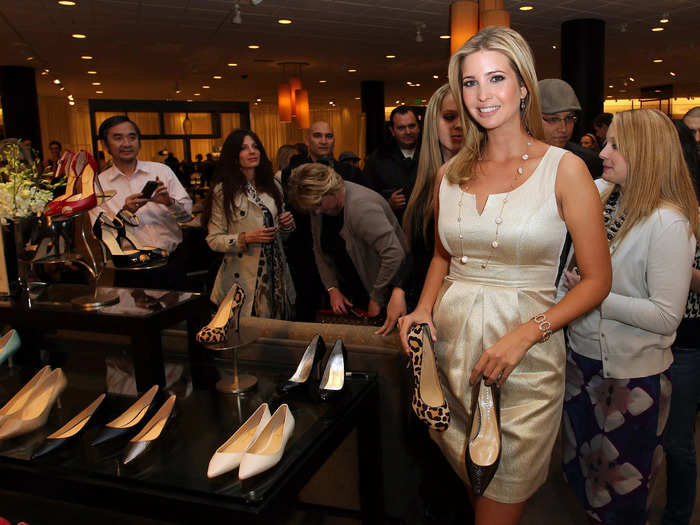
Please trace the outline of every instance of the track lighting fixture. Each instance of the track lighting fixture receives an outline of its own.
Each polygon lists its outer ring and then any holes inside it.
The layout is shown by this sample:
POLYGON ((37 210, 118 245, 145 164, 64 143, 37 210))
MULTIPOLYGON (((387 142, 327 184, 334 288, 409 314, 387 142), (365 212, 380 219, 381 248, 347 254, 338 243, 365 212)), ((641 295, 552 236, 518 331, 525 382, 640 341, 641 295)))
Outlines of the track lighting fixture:
POLYGON ((240 12, 240 8, 238 3, 236 3, 234 7, 234 16, 232 19, 232 23, 234 24, 238 24, 238 25, 242 24, 242 18, 240 12))

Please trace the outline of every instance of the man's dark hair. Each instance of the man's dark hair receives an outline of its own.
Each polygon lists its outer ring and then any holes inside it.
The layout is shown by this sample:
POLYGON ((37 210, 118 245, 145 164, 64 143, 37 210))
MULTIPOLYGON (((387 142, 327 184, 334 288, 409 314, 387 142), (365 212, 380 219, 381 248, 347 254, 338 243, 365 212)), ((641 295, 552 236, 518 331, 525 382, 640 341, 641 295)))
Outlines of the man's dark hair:
POLYGON ((131 123, 135 129, 137 137, 140 143, 141 138, 141 134, 137 124, 130 119, 124 115, 115 115, 104 120, 101 124, 98 131, 98 137, 106 143, 107 139, 107 134, 110 129, 116 126, 125 122, 131 123))
POLYGON ((299 154, 303 156, 304 159, 308 157, 309 153, 308 152, 308 148, 306 144, 302 142, 301 142, 293 144, 295 148, 299 153, 299 154))
POLYGON ((404 115, 410 112, 414 115, 417 123, 418 121, 418 117, 413 109, 406 105, 402 105, 394 108, 391 112, 389 120, 392 129, 394 124, 393 119, 396 114, 404 115))
POLYGON ((593 121, 593 125, 599 127, 604 125, 609 127, 611 123, 614 116, 610 113, 600 113, 593 121))
POLYGON ((57 145, 60 151, 62 149, 62 145, 59 141, 55 140, 53 140, 49 142, 49 147, 53 145, 57 145))

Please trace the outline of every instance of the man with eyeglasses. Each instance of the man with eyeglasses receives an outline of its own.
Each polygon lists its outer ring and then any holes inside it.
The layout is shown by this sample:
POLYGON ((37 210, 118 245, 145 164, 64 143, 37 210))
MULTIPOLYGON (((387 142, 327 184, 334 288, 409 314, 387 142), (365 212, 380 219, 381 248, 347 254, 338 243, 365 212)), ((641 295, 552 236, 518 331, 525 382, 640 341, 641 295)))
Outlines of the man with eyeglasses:
POLYGON ((594 152, 571 141, 574 129, 581 107, 575 92, 569 84, 560 79, 544 79, 538 82, 543 119, 544 139, 548 144, 565 149, 579 156, 586 164, 593 178, 597 180, 602 174, 602 161, 594 152))

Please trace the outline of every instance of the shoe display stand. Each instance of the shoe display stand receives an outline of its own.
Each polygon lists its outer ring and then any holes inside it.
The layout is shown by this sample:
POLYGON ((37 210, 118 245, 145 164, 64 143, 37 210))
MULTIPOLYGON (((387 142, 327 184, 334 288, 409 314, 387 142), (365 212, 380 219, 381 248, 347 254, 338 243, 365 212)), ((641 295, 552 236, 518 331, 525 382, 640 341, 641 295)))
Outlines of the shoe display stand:
MULTIPOLYGON (((93 252, 86 234, 86 225, 87 221, 85 217, 90 210, 84 210, 67 216, 59 215, 52 216, 52 220, 56 222, 72 221, 74 228, 78 228, 80 238, 87 254, 87 260, 80 254, 73 251, 71 246, 67 246, 66 253, 59 256, 52 256, 32 261, 32 264, 62 264, 73 263, 82 266, 90 273, 92 294, 71 298, 71 303, 75 308, 83 310, 93 310, 118 303, 119 299, 118 295, 97 287, 97 283, 105 267, 104 262, 98 259, 93 252)), ((104 203, 112 198, 114 194, 97 195, 98 206, 104 203)))
POLYGON ((238 353, 240 349, 258 340, 259 334, 256 330, 249 328, 244 328, 237 330, 230 330, 227 335, 227 339, 223 342, 214 344, 205 344, 204 347, 210 350, 218 352, 230 351, 232 355, 232 370, 230 375, 222 372, 222 377, 216 384, 216 389, 223 393, 235 394, 250 391, 255 387, 258 381, 254 375, 246 374, 239 374, 238 357, 238 353))
MULTIPOLYGON (((357 483, 360 499, 360 512, 323 506, 323 512, 354 518, 366 525, 384 524, 383 486, 377 378, 375 374, 355 372, 348 376, 342 395, 330 402, 320 403, 301 393, 281 397, 275 393, 277 385, 293 371, 289 367, 270 363, 244 363, 245 370, 254 372, 258 380, 257 390, 245 396, 224 396, 209 388, 195 388, 178 395, 170 427, 137 462, 122 465, 129 437, 96 446, 91 445, 107 423, 123 413, 135 401, 134 397, 108 394, 87 428, 60 449, 33 460, 32 456, 42 445, 46 436, 59 429, 103 392, 77 361, 75 370, 68 361, 63 368, 69 385, 61 395, 61 407, 54 407, 45 425, 31 433, 0 442, 0 499, 9 491, 20 492, 31 498, 31 507, 24 506, 23 516, 31 523, 69 522, 78 524, 95 523, 94 516, 105 510, 121 513, 123 518, 150 519, 176 523, 210 523, 286 524, 296 509, 313 510, 298 500, 298 494, 326 461, 346 440, 349 435, 356 432, 357 483), (265 401, 274 410, 287 403, 297 424, 280 461, 267 471, 241 482, 235 471, 212 479, 207 479, 207 466, 214 452, 265 401), (88 512, 85 517, 70 508, 72 504, 83 505, 88 512)), ((0 381, 0 405, 4 404, 37 370, 20 368, 20 375, 0 381)), ((12 497, 2 501, 4 507, 13 505, 12 497)))

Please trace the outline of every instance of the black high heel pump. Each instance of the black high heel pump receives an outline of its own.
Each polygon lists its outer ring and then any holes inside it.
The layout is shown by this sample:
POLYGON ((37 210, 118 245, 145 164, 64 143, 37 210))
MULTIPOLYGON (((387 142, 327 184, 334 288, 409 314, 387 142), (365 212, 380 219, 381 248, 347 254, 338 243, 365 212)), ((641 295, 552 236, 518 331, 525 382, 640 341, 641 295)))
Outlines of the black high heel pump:
POLYGON ((114 266, 119 268, 140 266, 150 262, 151 258, 147 252, 138 250, 123 250, 120 246, 118 241, 117 232, 119 225, 123 225, 118 218, 111 219, 101 211, 93 226, 93 234, 100 242, 105 252, 110 254, 114 266))
POLYGON ((339 337, 335 343, 326 364, 319 388, 319 394, 322 400, 328 401, 340 394, 344 386, 345 372, 345 364, 347 360, 347 351, 342 341, 339 337))
POLYGON ((294 374, 284 383, 278 386, 278 392, 282 394, 287 393, 307 383, 310 377, 316 381, 320 381, 321 377, 321 364, 326 352, 326 346, 320 334, 315 334, 307 347, 300 361, 294 374))

